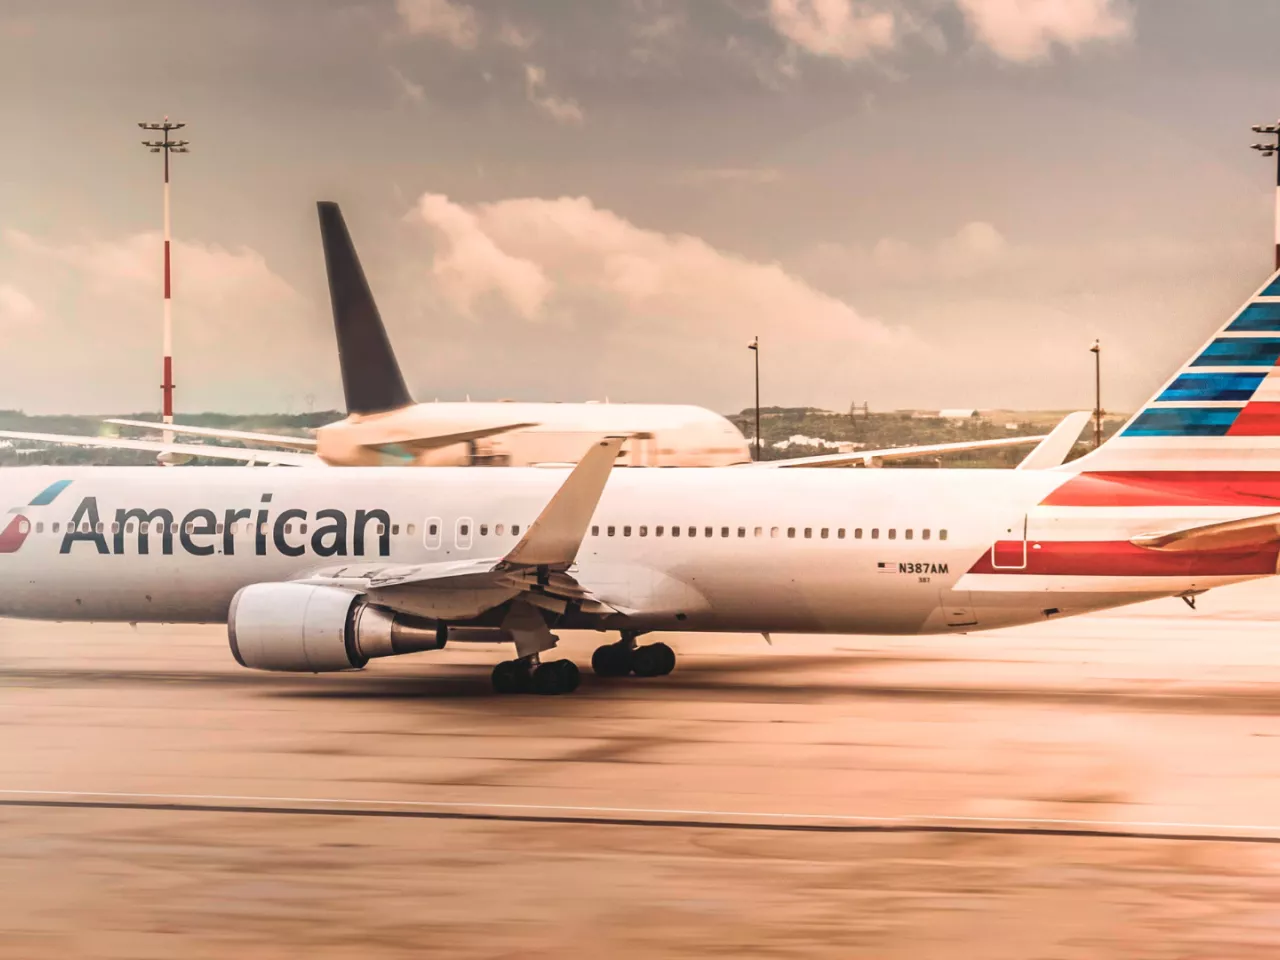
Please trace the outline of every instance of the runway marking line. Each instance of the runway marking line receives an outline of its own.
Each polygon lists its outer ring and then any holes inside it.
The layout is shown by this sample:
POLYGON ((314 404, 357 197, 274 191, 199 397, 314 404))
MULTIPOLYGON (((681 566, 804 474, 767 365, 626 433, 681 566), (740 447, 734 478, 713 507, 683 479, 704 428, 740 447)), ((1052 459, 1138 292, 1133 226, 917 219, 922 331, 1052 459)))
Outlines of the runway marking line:
POLYGON ((1068 836, 1280 844, 1280 826, 1170 821, 1138 821, 945 815, 860 815, 572 805, 229 795, 0 789, 0 807, 29 807, 174 811, 467 820, 809 832, 917 832, 1068 836))

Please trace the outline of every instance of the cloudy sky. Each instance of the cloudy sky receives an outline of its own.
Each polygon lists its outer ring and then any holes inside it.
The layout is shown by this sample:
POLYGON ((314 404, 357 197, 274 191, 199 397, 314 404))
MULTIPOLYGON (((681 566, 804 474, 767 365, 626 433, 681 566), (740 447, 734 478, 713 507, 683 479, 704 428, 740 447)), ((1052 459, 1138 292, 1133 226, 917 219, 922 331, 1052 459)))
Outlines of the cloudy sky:
POLYGON ((341 201, 411 386, 419 398, 679 400, 733 411, 751 403, 750 337, 761 336, 764 402, 815 406, 1088 408, 1092 401, 1091 339, 1103 338, 1107 405, 1131 409, 1264 278, 1272 258, 1273 168, 1249 150, 1251 125, 1280 115, 1280 5, 1271 0, 0 0, 0 332, 7 357, 0 406, 44 413, 157 409, 160 341, 160 161, 140 146, 137 120, 182 119, 193 148, 174 168, 174 300, 178 410, 263 411, 341 405, 314 207, 317 198, 341 201))

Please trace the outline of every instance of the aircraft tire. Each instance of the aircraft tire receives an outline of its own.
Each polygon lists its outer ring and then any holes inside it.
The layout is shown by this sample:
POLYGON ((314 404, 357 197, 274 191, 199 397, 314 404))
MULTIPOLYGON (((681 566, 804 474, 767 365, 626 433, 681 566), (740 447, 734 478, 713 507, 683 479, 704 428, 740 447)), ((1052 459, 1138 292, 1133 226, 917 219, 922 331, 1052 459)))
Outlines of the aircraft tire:
POLYGON ((631 650, 619 642, 600 646, 593 652, 591 665, 593 671, 597 676, 606 677, 621 677, 630 674, 632 669, 631 659, 631 650))

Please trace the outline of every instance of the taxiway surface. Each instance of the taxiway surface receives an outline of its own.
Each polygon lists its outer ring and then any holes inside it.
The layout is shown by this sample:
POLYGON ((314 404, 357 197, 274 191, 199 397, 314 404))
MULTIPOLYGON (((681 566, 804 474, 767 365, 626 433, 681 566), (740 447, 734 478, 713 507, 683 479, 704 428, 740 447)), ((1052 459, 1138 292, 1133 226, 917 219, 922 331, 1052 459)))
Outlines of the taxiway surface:
MULTIPOLYGON (((827 638, 676 637, 678 672, 660 680, 595 680, 570 697, 494 697, 487 682, 496 649, 464 648, 374 664, 363 673, 321 677, 254 674, 233 664, 221 628, 96 626, 0 621, 0 957, 667 957, 735 956, 913 958, 1276 956, 1280 941, 1280 586, 1263 582, 1206 595, 1194 613, 1173 599, 1113 613, 985 635, 915 639, 827 638)), ((585 665, 597 637, 567 634, 561 648, 585 665)))

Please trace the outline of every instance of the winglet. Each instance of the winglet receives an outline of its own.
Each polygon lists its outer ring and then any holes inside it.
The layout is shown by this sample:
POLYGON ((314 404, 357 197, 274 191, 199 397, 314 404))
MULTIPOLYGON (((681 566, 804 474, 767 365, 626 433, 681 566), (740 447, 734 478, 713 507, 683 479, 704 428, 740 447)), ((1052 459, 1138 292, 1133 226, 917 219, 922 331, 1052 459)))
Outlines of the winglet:
POLYGON ((1072 451, 1082 431, 1092 415, 1089 411, 1077 411, 1067 415, 1021 462, 1016 469, 1023 470, 1042 470, 1061 466, 1072 451))
POLYGON ((502 561, 505 566, 542 566, 566 568, 573 563, 617 458, 625 437, 608 437, 595 443, 577 465, 521 539, 502 561))
POLYGON ((414 402, 406 386, 338 204, 321 200, 317 205, 347 410, 354 414, 374 414, 409 406, 414 402))

